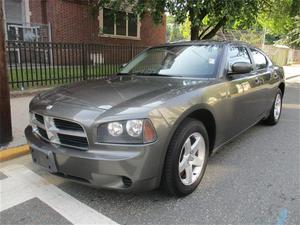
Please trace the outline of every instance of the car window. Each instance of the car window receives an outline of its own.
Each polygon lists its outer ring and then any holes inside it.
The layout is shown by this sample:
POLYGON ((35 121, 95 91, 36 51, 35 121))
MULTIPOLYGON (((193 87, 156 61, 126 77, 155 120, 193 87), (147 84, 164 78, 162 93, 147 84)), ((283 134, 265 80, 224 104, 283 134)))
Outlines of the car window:
POLYGON ((256 64, 256 68, 259 69, 263 69, 267 67, 267 62, 266 58, 263 54, 258 51, 254 49, 251 49, 251 50, 253 57, 254 63, 256 64))
POLYGON ((228 67, 229 72, 232 72, 232 70, 231 68, 234 63, 239 62, 244 62, 251 63, 250 57, 245 47, 237 46, 230 46, 228 54, 228 67))

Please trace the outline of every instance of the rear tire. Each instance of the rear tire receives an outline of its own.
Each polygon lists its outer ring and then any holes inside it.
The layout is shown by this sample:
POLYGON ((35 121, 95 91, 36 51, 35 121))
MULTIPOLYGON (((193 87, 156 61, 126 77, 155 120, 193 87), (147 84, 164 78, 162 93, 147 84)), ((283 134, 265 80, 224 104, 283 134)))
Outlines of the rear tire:
POLYGON ((274 102, 270 111, 270 113, 268 117, 264 120, 263 121, 264 124, 271 125, 276 125, 278 122, 280 118, 282 110, 282 93, 280 89, 278 88, 274 101, 274 102))
POLYGON ((185 196, 193 192, 199 184, 204 174, 207 164, 209 152, 209 138, 205 127, 202 122, 190 118, 185 120, 175 132, 175 133, 171 140, 167 153, 164 168, 162 180, 163 187, 169 194, 177 196, 185 196))

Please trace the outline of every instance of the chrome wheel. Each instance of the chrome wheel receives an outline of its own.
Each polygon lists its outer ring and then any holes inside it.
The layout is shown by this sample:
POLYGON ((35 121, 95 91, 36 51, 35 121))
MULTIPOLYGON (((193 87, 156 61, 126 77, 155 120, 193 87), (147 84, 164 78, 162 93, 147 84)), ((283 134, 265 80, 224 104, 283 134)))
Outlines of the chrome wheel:
POLYGON ((280 116, 282 104, 281 106, 281 95, 278 93, 276 96, 274 108, 274 116, 275 120, 278 120, 280 116))
POLYGON ((196 132, 192 134, 186 139, 186 140, 181 150, 178 169, 179 169, 179 175, 181 182, 185 185, 192 185, 199 177, 203 169, 204 162, 205 158, 206 150, 205 142, 203 137, 200 133, 196 132))

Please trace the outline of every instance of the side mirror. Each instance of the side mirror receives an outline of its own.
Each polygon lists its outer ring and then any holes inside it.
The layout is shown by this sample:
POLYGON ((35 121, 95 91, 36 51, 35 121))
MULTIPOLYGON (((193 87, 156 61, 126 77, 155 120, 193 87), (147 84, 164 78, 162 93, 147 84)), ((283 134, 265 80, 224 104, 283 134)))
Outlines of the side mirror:
POLYGON ((250 73, 252 70, 252 64, 245 62, 238 62, 234 63, 231 67, 232 71, 231 74, 241 74, 250 73))

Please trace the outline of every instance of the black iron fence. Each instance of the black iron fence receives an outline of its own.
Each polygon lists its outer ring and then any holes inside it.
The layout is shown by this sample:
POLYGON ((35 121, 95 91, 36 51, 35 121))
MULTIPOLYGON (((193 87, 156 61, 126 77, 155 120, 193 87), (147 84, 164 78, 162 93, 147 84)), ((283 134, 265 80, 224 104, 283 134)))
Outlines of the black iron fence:
POLYGON ((146 48, 145 46, 127 45, 110 45, 96 44, 74 43, 54 43, 36 42, 6 41, 7 58, 9 75, 9 82, 12 89, 24 89, 32 87, 51 86, 69 83, 81 80, 94 79, 101 79, 118 72, 121 65, 127 62, 140 52, 146 48))

